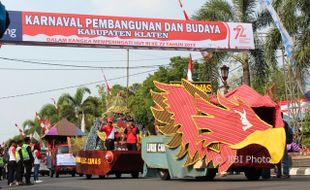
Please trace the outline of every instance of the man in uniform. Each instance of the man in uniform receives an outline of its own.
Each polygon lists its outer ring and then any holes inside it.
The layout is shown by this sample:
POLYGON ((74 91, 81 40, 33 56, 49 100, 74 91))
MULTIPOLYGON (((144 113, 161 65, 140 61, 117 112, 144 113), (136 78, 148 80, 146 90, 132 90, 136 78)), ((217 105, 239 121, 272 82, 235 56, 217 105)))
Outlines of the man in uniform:
POLYGON ((24 143, 22 147, 22 153, 24 166, 26 170, 25 177, 26 181, 26 185, 32 185, 31 181, 30 183, 31 173, 32 167, 34 162, 34 158, 32 154, 30 146, 29 147, 30 142, 30 138, 28 137, 27 136, 24 140, 24 143))
POLYGON ((15 154, 16 161, 17 165, 16 168, 16 185, 22 185, 23 183, 23 182, 22 178, 24 173, 23 158, 22 151, 23 142, 24 141, 20 140, 18 141, 17 142, 17 146, 15 154))

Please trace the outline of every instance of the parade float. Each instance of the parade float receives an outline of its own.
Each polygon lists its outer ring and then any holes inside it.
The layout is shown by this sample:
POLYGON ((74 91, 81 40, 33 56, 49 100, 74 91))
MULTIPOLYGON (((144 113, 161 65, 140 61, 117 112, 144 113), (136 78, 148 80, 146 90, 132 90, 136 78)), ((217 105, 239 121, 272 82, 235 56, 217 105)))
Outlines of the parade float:
POLYGON ((150 176, 159 175, 164 180, 175 178, 183 178, 190 177, 208 180, 213 180, 217 173, 222 173, 230 171, 244 172, 245 176, 250 180, 256 180, 261 177, 266 178, 270 177, 270 168, 279 163, 284 152, 285 142, 285 134, 279 106, 267 95, 263 96, 258 93, 247 85, 240 86, 224 95, 219 92, 215 96, 210 94, 198 86, 186 80, 182 80, 181 84, 166 84, 154 81, 155 86, 161 91, 159 92, 150 91, 155 104, 151 109, 155 119, 155 126, 158 131, 157 135, 146 137, 142 139, 142 157, 145 163, 144 172, 144 176, 150 176))
POLYGON ((115 150, 106 150, 105 143, 106 137, 105 133, 100 131, 101 126, 105 124, 105 119, 97 119, 92 127, 84 146, 84 150, 81 150, 76 153, 76 162, 77 172, 81 174, 85 174, 87 179, 89 179, 93 176, 98 176, 99 178, 103 178, 110 175, 120 178, 124 174, 130 174, 134 178, 139 178, 139 173, 143 171, 143 162, 140 150, 136 151, 128 151, 124 142, 121 141, 128 120, 132 117, 120 92, 112 101, 112 102, 108 107, 107 111, 104 113, 102 118, 110 117, 114 118, 113 125, 115 129, 115 150))

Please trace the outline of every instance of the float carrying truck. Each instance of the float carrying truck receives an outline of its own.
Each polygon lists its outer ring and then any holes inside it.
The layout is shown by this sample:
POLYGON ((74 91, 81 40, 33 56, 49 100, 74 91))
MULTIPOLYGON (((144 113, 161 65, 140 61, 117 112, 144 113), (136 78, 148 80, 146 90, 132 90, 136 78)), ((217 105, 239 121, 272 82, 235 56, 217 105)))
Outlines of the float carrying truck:
POLYGON ((154 82, 160 92, 150 91, 155 104, 151 109, 155 119, 155 124, 158 131, 157 135, 143 138, 142 143, 142 157, 144 161, 144 176, 151 176, 158 175, 165 180, 172 178, 187 178, 187 177, 210 180, 214 179, 217 173, 224 173, 230 171, 244 172, 248 180, 256 180, 261 177, 266 178, 270 178, 270 168, 279 163, 284 153, 285 143, 285 133, 279 107, 269 96, 263 96, 245 84, 224 95, 218 92, 216 96, 208 94, 199 87, 184 79, 181 84, 167 84, 154 82))

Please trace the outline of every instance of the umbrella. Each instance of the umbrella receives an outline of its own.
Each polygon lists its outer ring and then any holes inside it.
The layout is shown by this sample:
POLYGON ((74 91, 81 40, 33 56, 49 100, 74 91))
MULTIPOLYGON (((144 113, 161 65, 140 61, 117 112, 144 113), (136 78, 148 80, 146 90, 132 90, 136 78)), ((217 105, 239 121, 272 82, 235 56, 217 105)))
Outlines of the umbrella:
POLYGON ((84 134, 76 125, 70 122, 65 118, 64 118, 59 121, 49 130, 47 134, 45 134, 45 137, 52 136, 83 136, 84 134))

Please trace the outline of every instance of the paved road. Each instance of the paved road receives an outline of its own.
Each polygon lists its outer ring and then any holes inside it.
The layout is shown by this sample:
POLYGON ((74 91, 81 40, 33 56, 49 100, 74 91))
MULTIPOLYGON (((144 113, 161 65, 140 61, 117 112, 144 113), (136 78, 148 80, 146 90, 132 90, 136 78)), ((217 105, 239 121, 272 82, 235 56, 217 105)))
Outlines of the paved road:
POLYGON ((96 178, 88 180, 84 177, 76 177, 62 176, 59 178, 54 178, 44 177, 40 178, 45 182, 39 184, 35 184, 31 186, 20 186, 10 187, 3 181, 0 182, 1 189, 9 189, 54 190, 85 190, 89 189, 102 190, 244 190, 242 189, 251 190, 290 190, 294 189, 303 190, 308 190, 310 186, 310 176, 294 176, 289 179, 272 179, 265 181, 247 181, 243 175, 233 175, 235 176, 220 177, 216 177, 215 181, 210 182, 189 180, 177 180, 163 181, 157 178, 132 179, 128 177, 117 179, 110 177, 111 178, 100 179, 96 178))

